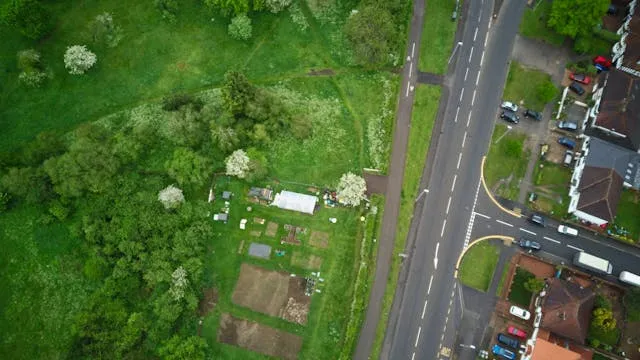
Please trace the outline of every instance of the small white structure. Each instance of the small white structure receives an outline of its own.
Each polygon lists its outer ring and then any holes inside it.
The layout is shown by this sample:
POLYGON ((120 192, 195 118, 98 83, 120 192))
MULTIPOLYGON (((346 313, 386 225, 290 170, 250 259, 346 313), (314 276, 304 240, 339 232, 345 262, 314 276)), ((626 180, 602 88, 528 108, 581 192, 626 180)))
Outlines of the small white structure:
POLYGON ((244 230, 246 229, 247 219, 241 219, 240 224, 240 229, 244 230))
POLYGON ((303 194, 287 191, 283 191, 276 195, 271 205, 283 209, 295 211, 309 214, 313 214, 318 198, 315 196, 303 194))

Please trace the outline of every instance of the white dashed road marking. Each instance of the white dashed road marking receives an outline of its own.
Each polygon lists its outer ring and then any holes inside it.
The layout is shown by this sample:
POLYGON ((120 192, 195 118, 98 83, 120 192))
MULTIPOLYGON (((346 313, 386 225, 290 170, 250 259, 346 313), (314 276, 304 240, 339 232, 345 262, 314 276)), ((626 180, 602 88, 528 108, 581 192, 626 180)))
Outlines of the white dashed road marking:
POLYGON ((513 225, 509 223, 499 220, 496 220, 496 222, 497 222, 504 225, 511 227, 513 227, 513 225))
POLYGON ((561 242, 551 238, 544 236, 543 238, 547 240, 555 243, 560 244, 561 242))
POLYGON ((575 250, 580 251, 581 251, 582 253, 583 249, 570 245, 568 245, 566 246, 575 250))
POLYGON ((526 229, 520 228, 519 229, 519 230, 530 234, 536 236, 534 235, 538 235, 537 234, 533 232, 526 229))

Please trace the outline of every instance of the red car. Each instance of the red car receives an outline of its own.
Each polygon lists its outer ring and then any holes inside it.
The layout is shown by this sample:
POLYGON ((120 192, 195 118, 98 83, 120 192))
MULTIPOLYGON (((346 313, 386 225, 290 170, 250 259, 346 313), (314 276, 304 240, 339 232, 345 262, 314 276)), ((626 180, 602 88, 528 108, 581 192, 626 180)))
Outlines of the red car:
POLYGON ((523 331, 513 326, 509 326, 508 329, 508 333, 516 336, 520 338, 525 339, 527 338, 527 334, 523 331))
POLYGON ((590 77, 583 74, 579 74, 571 73, 570 76, 569 76, 571 80, 587 85, 590 84, 591 80, 591 78, 590 77))
POLYGON ((612 66, 612 62, 606 58, 602 56, 597 56, 593 58, 593 61, 594 65, 599 65, 606 69, 608 69, 612 66))

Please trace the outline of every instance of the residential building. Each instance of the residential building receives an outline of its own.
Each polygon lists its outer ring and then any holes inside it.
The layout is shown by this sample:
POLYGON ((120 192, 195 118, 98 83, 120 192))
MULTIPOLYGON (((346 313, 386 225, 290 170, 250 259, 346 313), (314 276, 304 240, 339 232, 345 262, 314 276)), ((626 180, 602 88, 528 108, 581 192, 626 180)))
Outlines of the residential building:
POLYGON ((590 288, 586 288, 576 283, 556 278, 547 279, 548 288, 546 290, 547 294, 543 299, 541 328, 550 332, 557 336, 574 342, 580 344, 585 344, 595 300, 595 292, 590 288))

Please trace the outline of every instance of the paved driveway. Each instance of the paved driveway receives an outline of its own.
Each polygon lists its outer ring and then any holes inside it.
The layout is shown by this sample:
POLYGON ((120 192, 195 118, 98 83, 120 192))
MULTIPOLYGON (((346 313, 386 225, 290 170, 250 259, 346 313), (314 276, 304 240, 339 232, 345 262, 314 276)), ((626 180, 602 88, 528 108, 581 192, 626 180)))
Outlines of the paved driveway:
POLYGON ((577 56, 566 46, 558 47, 536 40, 516 35, 514 46, 512 52, 512 58, 517 61, 527 66, 532 67, 545 72, 551 75, 554 82, 560 84, 564 75, 564 67, 567 62, 574 61, 577 56))

